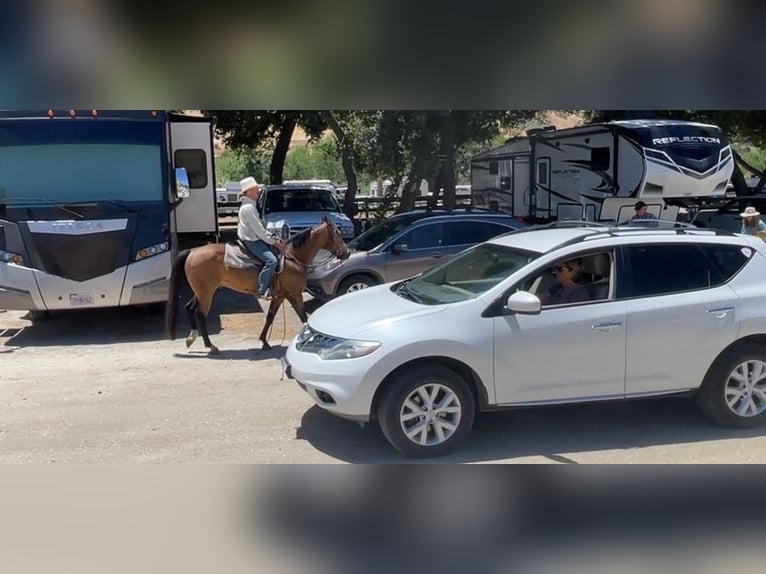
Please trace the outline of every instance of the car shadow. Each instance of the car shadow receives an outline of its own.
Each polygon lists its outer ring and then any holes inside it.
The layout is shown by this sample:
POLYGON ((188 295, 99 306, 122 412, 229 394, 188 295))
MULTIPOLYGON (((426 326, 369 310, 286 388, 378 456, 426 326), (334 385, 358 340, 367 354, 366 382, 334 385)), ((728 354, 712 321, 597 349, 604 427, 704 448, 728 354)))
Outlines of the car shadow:
POLYGON ((228 361, 233 360, 247 360, 254 361, 278 359, 285 355, 286 347, 275 345, 269 350, 265 350, 261 348, 241 349, 231 349, 233 350, 220 349, 218 354, 212 354, 200 344, 200 339, 195 344, 197 348, 190 349, 185 352, 177 352, 173 353, 173 358, 186 359, 203 359, 228 361))
MULTIPOLYGON (((35 347, 159 341, 167 338, 165 328, 165 305, 161 303, 141 306, 53 311, 43 318, 32 321, 28 326, 17 328, 10 334, 3 334, 6 341, 2 347, 11 348, 35 347)), ((207 321, 208 332, 211 336, 221 333, 221 315, 244 313, 263 313, 264 309, 255 297, 223 288, 216 292, 207 321)), ((183 338, 191 327, 183 303, 192 297, 190 290, 185 289, 179 301, 176 328, 176 338, 183 338)), ((31 313, 21 318, 32 320, 31 313)))
POLYGON ((296 432, 296 439, 308 441, 317 450, 343 461, 357 463, 459 463, 522 459, 528 457, 539 457, 552 462, 576 464, 577 454, 600 451, 629 450, 657 446, 701 443, 727 439, 740 439, 766 435, 766 428, 739 430, 722 428, 704 418, 693 400, 686 398, 664 398, 616 403, 527 408, 500 412, 480 413, 467 440, 449 455, 430 459, 411 459, 399 454, 386 441, 376 424, 369 424, 362 428, 359 424, 339 418, 315 406, 305 413, 296 432))

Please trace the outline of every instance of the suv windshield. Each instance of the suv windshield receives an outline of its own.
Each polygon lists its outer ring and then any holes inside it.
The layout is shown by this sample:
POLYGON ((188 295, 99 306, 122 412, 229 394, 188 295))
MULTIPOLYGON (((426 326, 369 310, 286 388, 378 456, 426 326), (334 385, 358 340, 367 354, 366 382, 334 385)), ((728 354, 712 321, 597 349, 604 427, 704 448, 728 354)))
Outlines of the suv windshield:
POLYGON ((379 245, 414 222, 427 216, 424 214, 412 214, 414 215, 395 217, 384 221, 374 226, 361 234, 355 239, 349 243, 349 248, 361 251, 368 251, 379 245))
POLYGON ((539 253, 488 243, 484 243, 468 249, 452 259, 427 271, 418 277, 399 285, 397 294, 423 304, 443 304, 463 301, 475 298, 494 287, 522 267, 539 257, 539 253))
POLYGON ((340 207, 331 190, 327 189, 307 188, 297 188, 293 189, 271 189, 266 192, 265 213, 284 212, 323 211, 334 212, 340 212, 340 207))

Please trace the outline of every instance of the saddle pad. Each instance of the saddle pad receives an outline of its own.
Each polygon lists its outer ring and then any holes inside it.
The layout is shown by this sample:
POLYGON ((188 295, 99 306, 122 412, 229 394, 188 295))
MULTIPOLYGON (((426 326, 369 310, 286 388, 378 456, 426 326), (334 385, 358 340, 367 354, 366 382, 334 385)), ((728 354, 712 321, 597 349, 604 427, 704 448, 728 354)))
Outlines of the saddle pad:
POLYGON ((263 266, 262 262, 255 260, 249 256, 239 247, 230 243, 226 243, 225 248, 224 264, 228 267, 232 268, 247 269, 259 269, 263 266))
MULTIPOLYGON (((225 247, 224 263, 228 268, 249 269, 256 269, 260 270, 263 266, 263 262, 254 259, 245 253, 238 245, 226 242, 225 247)), ((276 274, 280 274, 284 269, 285 260, 283 255, 278 257, 278 262, 276 274)))

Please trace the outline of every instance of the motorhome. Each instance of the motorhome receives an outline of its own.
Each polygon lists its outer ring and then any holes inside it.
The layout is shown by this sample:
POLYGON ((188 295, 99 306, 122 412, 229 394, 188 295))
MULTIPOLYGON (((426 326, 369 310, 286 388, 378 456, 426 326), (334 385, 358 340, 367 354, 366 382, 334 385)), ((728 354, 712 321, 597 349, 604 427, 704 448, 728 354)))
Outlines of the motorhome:
POLYGON ((213 153, 213 126, 210 119, 157 111, 47 110, 0 112, 0 309, 28 310, 36 312, 87 307, 113 307, 166 301, 172 258, 179 249, 218 240, 213 153))
POLYGON ((503 146, 478 154, 471 161, 472 200, 475 207, 496 208, 535 222, 565 219, 603 220, 602 207, 606 199, 619 200, 621 209, 640 198, 649 204, 680 207, 694 203, 699 198, 724 198, 735 166, 731 148, 718 126, 675 120, 630 120, 610 122, 560 130, 551 127, 529 131, 526 136, 509 139, 503 146))

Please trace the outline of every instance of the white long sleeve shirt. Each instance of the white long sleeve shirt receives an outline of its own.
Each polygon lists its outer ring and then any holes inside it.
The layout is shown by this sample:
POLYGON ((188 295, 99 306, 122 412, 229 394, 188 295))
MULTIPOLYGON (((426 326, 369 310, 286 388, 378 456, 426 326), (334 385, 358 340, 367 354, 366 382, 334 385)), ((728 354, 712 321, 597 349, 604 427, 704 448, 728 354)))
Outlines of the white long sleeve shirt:
POLYGON ((244 197, 238 213, 238 225, 237 232, 240 239, 247 241, 254 241, 261 240, 271 245, 275 245, 276 241, 265 228, 259 216, 255 202, 248 198, 244 197))

